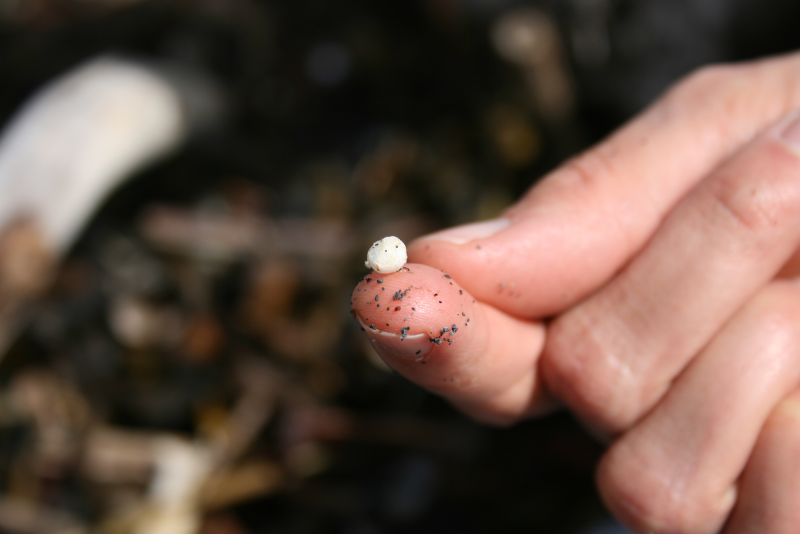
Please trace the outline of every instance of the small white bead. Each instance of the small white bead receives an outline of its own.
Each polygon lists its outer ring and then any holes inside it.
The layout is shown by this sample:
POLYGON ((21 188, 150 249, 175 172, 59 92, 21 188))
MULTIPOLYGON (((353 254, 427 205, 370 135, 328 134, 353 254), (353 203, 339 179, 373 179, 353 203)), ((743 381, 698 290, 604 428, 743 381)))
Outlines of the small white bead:
POLYGON ((407 253, 405 244, 398 237, 390 236, 375 242, 369 249, 365 266, 380 273, 389 273, 398 271, 404 266, 407 261, 407 253))

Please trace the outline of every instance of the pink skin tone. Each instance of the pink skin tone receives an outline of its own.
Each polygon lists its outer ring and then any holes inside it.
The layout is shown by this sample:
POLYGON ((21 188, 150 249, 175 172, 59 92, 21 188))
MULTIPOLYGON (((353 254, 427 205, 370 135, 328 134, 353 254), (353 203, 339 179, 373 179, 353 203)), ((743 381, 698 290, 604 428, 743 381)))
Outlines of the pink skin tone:
POLYGON ((531 406, 542 404, 531 384, 530 370, 536 364, 522 357, 506 358, 505 344, 497 341, 507 335, 515 335, 515 342, 533 349, 530 354, 540 354, 544 341, 544 329, 541 324, 506 317, 493 308, 478 302, 454 280, 441 271, 425 265, 409 263, 401 272, 387 274, 371 273, 358 284, 351 298, 353 313, 381 355, 394 370, 433 392, 445 397, 477 419, 496 424, 509 423, 518 420, 517 412, 505 413, 506 406, 518 406, 520 394, 525 396, 531 406), (484 375, 492 377, 490 381, 483 380, 484 375))
POLYGON ((376 308, 360 295, 374 298, 375 272, 354 291, 353 310, 363 322, 389 324, 384 335, 365 328, 378 352, 392 368, 485 423, 507 425, 564 404, 610 447, 598 468, 597 482, 608 507, 634 531, 677 534, 726 534, 799 532, 800 420, 800 279, 800 53, 746 64, 705 69, 681 82, 648 110, 595 147, 550 174, 499 219, 450 229, 411 242, 408 269, 381 277, 389 290, 412 288, 406 298, 419 312, 395 324, 393 307, 376 308), (457 331, 452 343, 430 344, 430 336, 462 312, 471 317, 470 326, 457 331), (411 350, 399 331, 407 325, 417 337, 411 350), (415 359, 417 349, 426 353, 424 363, 415 359))

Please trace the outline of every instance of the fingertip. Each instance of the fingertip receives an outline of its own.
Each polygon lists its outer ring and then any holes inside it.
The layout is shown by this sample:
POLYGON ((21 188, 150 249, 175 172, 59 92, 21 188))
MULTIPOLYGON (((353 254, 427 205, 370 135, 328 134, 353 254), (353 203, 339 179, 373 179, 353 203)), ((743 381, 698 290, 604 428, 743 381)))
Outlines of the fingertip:
POLYGON ((373 273, 363 278, 352 293, 351 304, 353 313, 378 353, 389 366, 420 385, 442 391, 440 371, 447 373, 451 359, 447 355, 458 354, 458 345, 469 342, 470 331, 481 312, 473 297, 459 286, 447 273, 426 265, 408 264, 399 272, 387 274, 373 273))
POLYGON ((352 312, 380 356, 395 371, 432 392, 443 396, 465 412, 484 422, 495 424, 508 424, 538 412, 551 402, 541 386, 537 371, 537 362, 544 340, 543 324, 513 318, 476 300, 447 273, 426 265, 408 264, 404 270, 388 275, 368 275, 358 284, 351 299, 352 312))

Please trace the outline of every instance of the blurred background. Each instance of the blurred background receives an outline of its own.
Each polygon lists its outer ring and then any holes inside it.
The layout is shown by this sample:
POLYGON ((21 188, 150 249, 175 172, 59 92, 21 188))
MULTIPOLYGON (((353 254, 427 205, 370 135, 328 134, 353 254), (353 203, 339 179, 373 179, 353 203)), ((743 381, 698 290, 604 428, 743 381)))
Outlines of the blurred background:
MULTIPOLYGON (((79 231, 70 239, 52 243, 35 232, 39 218, 63 208, 63 199, 48 186, 61 175, 26 173, 60 138, 33 136, 34 153, 0 178, 0 222, 16 204, 17 182, 42 180, 32 235, 0 228, 0 297, 17 303, 0 312, 0 329, 9 331, 0 362, 0 531, 15 533, 340 533, 344 534, 525 532, 603 534, 626 532, 608 517, 592 485, 593 468, 602 451, 565 413, 500 430, 477 425, 385 368, 349 314, 349 294, 364 272, 363 255, 372 241, 390 234, 407 240, 436 228, 496 216, 542 175, 643 108, 675 80, 703 63, 755 57, 800 47, 800 4, 791 0, 405 0, 401 2, 298 0, 0 0, 0 125, 23 124, 32 114, 19 111, 37 90, 99 58, 136 65, 175 93, 176 133, 122 171, 95 172, 91 182, 73 177, 69 188, 98 189, 97 200, 69 214, 79 231), (35 280, 10 276, 3 264, 25 256, 22 272, 35 280)), ((82 132, 64 157, 72 170, 114 154, 115 129, 88 121, 109 146, 82 132)), ((71 103, 68 114, 43 115, 44 133, 92 113, 71 103)), ((85 73, 77 75, 52 94, 68 102, 85 73)), ((11 142, 8 132, 0 141, 0 169, 11 142)), ((118 137, 125 146, 153 139, 145 133, 138 138, 118 137)))

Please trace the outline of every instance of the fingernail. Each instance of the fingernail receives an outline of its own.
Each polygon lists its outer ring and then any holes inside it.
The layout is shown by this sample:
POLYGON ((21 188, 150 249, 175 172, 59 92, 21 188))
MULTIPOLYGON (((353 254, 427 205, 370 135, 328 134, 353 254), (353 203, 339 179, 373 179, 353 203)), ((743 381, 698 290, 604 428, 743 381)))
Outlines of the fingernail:
POLYGON ((800 153, 800 112, 795 112, 792 118, 788 119, 789 123, 787 127, 782 131, 781 138, 796 152, 800 153))
POLYGON ((506 218, 498 218, 486 221, 462 225, 438 232, 426 235, 415 240, 420 241, 437 240, 444 241, 459 245, 478 239, 490 237, 506 228, 510 225, 510 220, 506 218))
MULTIPOLYGON (((415 361, 423 361, 433 349, 434 345, 430 340, 430 336, 425 334, 403 335, 382 331, 373 325, 366 325, 363 321, 360 316, 356 317, 376 350, 381 357, 389 357, 407 359, 411 359, 415 361)), ((390 366, 392 362, 387 362, 390 366)))

